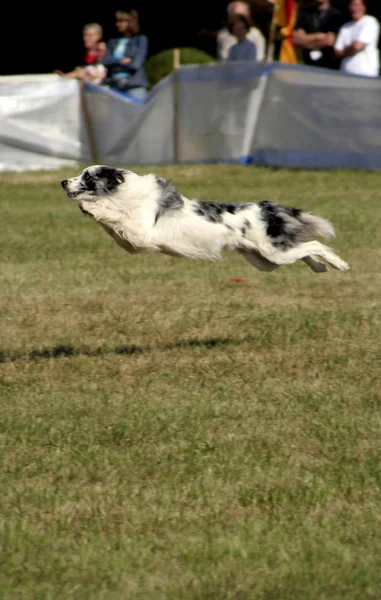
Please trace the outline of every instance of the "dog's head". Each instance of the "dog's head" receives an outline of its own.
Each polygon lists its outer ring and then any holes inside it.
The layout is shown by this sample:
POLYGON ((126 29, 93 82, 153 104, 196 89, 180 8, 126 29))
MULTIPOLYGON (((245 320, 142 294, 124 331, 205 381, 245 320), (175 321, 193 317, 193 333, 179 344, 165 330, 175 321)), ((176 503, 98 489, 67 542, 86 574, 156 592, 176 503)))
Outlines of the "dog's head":
POLYGON ((124 183, 127 175, 129 171, 102 165, 94 165, 87 168, 78 176, 61 181, 62 186, 69 198, 79 202, 86 201, 95 202, 100 198, 111 195, 117 191, 120 185, 124 183))

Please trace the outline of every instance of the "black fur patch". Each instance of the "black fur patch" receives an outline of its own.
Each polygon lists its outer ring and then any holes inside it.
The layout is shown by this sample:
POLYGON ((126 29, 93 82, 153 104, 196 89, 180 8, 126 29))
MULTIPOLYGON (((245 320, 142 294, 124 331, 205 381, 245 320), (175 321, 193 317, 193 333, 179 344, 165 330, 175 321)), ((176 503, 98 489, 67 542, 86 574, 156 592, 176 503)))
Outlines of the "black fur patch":
POLYGON ((207 220, 214 223, 221 223, 223 220, 223 215, 226 211, 231 214, 235 214, 240 211, 246 209, 248 205, 246 204, 238 204, 220 203, 201 201, 197 201, 194 210, 196 214, 203 217, 207 220))
MULTIPOLYGON (((104 188, 107 192, 113 192, 117 188, 119 184, 123 183, 125 180, 123 173, 121 170, 105 166, 103 166, 98 168, 95 172, 95 179, 99 179, 101 181, 104 188)), ((90 180, 93 180, 93 177, 89 174, 87 179, 85 171, 84 176, 87 188, 89 189, 90 180)), ((94 186, 95 188, 95 182, 93 181, 94 186)))
POLYGON ((158 206, 155 218, 155 224, 161 216, 166 212, 170 210, 179 210, 184 206, 184 202, 181 195, 175 187, 169 182, 171 181, 156 177, 156 180, 161 189, 161 195, 158 202, 158 206))
POLYGON ((90 191, 95 192, 96 188, 96 182, 94 178, 92 177, 88 171, 84 171, 81 183, 83 183, 84 186, 86 190, 90 191))
POLYGON ((241 228, 241 232, 243 236, 245 236, 248 229, 250 229, 252 226, 248 219, 246 219, 244 220, 244 224, 241 228))
POLYGON ((297 220, 301 212, 299 209, 279 205, 275 202, 267 201, 263 201, 257 204, 261 209, 261 215, 262 219, 267 225, 266 233, 271 237, 276 238, 280 236, 285 235, 290 238, 292 238, 292 234, 287 229, 287 221, 283 216, 290 216, 297 220))

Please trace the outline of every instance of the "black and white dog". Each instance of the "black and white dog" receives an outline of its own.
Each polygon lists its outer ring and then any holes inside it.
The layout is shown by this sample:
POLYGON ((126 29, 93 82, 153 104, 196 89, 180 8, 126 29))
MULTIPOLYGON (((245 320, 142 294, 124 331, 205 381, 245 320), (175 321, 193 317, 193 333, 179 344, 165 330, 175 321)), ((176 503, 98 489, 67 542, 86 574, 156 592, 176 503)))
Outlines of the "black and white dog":
POLYGON ((316 260, 318 256, 335 268, 344 271, 349 268, 348 264, 334 253, 331 249, 317 241, 306 241, 314 237, 328 237, 334 235, 334 229, 329 221, 301 210, 280 205, 270 201, 255 203, 222 203, 186 199, 169 181, 151 174, 140 176, 130 171, 106 166, 95 165, 85 169, 81 175, 62 181, 62 186, 70 199, 75 200, 83 212, 98 221, 115 242, 130 253, 157 252, 194 259, 219 259, 223 249, 235 250, 260 271, 270 271, 281 265, 291 264, 301 259, 316 272, 327 271, 326 265, 316 260))

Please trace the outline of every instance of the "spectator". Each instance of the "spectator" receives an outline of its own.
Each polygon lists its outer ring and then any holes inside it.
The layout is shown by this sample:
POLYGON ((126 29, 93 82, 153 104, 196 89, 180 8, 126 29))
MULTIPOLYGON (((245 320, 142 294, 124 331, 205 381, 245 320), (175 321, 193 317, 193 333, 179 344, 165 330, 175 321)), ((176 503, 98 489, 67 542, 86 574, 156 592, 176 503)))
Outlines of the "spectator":
POLYGON ((380 25, 376 18, 367 14, 367 5, 366 0, 350 0, 348 8, 352 18, 350 22, 344 25, 340 30, 334 47, 336 55, 341 61, 340 69, 344 72, 371 77, 377 77, 379 74, 379 57, 378 44, 380 32, 380 25))
POLYGON ((106 43, 102 41, 103 35, 103 30, 101 25, 97 23, 88 23, 83 28, 83 42, 85 51, 83 64, 74 68, 72 71, 65 73, 59 70, 53 71, 63 78, 72 79, 74 78, 81 79, 97 84, 99 84, 106 75, 106 71, 102 64, 103 57, 106 49, 106 43))
POLYGON ((254 43, 247 38, 250 28, 250 24, 246 17, 239 15, 234 15, 228 23, 229 32, 237 39, 237 43, 230 47, 227 60, 229 61, 252 60, 256 60, 256 47, 254 43))
POLYGON ((314 4, 310 7, 301 10, 294 28, 292 37, 293 45, 303 49, 304 64, 333 69, 338 69, 341 63, 336 56, 334 50, 334 46, 337 34, 344 21, 342 15, 339 10, 331 6, 330 0, 315 0, 314 4))
POLYGON ((113 38, 109 40, 104 58, 103 63, 107 69, 107 76, 103 82, 115 90, 124 93, 138 100, 145 100, 147 93, 148 82, 145 70, 145 63, 147 58, 148 46, 148 38, 144 35, 140 35, 139 17, 138 12, 133 9, 120 9, 115 12, 116 26, 120 34, 120 38, 113 38))
MULTIPOLYGON (((233 16, 240 15, 247 19, 250 25, 249 31, 246 37, 255 45, 256 51, 256 60, 261 61, 265 59, 265 38, 258 28, 251 26, 251 20, 250 7, 246 2, 240 1, 235 1, 228 4, 227 8, 228 22, 233 16)), ((220 60, 227 60, 230 48, 237 43, 235 36, 230 32, 227 26, 226 26, 217 33, 217 58, 220 60)))

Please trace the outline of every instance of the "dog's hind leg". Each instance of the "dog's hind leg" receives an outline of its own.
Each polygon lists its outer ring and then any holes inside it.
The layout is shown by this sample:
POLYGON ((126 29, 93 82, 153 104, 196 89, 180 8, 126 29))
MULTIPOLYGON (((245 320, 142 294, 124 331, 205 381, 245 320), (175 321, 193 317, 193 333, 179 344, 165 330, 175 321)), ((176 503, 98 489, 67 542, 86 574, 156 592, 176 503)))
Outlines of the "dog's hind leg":
POLYGON ((310 256, 307 256, 301 259, 315 272, 326 272, 328 269, 326 265, 324 263, 316 261, 310 256))
POLYGON ((251 251, 246 251, 238 250, 239 254, 243 256, 249 263, 257 269, 261 271, 271 271, 277 268, 280 265, 269 261, 269 260, 264 257, 257 252, 251 251))
POLYGON ((263 251, 261 248, 261 253, 271 262, 281 265, 291 264, 298 260, 304 260, 309 266, 315 270, 312 264, 312 260, 316 266, 318 264, 310 256, 318 256, 325 260, 330 265, 339 270, 345 271, 349 269, 349 265, 337 255, 328 247, 317 241, 311 241, 309 242, 301 243, 297 246, 283 251, 273 248, 263 251))

